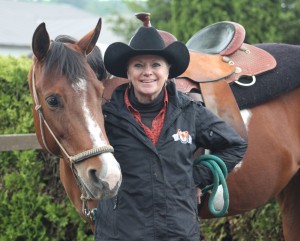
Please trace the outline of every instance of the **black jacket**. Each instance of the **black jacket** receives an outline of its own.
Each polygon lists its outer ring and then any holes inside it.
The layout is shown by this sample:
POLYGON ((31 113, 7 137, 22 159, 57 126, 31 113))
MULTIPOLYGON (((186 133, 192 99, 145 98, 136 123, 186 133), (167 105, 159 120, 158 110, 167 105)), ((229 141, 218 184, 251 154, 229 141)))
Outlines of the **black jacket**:
POLYGON ((113 240, 126 241, 152 241, 157 240, 166 241, 170 240, 175 241, 183 240, 190 241, 195 241, 200 239, 195 185, 205 186, 212 183, 211 173, 205 174, 206 167, 193 168, 193 153, 199 147, 209 149, 225 162, 229 172, 242 159, 247 147, 245 141, 231 128, 199 103, 192 100, 176 90, 174 83, 168 83, 167 88, 169 100, 163 128, 156 146, 154 146, 141 127, 127 109, 124 104, 124 91, 127 85, 120 86, 114 93, 111 101, 105 104, 103 109, 107 134, 111 144, 115 150, 114 154, 121 167, 123 178, 117 197, 99 202, 96 221, 95 241, 109 241, 113 240), (178 130, 184 131, 186 139, 179 139, 178 130))

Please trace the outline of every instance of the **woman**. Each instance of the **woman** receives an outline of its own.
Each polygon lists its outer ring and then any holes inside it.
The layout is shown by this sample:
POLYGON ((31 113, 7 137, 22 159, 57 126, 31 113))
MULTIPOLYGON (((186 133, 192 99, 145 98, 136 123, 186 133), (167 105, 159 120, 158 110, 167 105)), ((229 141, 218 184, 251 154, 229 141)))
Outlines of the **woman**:
POLYGON ((104 62, 107 69, 113 75, 129 79, 129 84, 122 85, 114 91, 111 101, 105 104, 104 109, 106 129, 108 137, 115 150, 114 154, 121 167, 123 179, 118 195, 114 198, 100 202, 97 212, 95 234, 95 241, 109 241, 114 240, 125 241, 184 240, 193 241, 200 240, 199 226, 195 186, 202 188, 212 183, 212 174, 205 166, 193 167, 193 153, 200 147, 208 149, 215 155, 224 160, 229 172, 241 160, 248 144, 231 128, 199 103, 177 91, 173 82, 169 80, 179 75, 185 71, 189 63, 189 51, 183 43, 176 41, 166 47, 161 37, 156 29, 152 27, 140 27, 128 45, 119 42, 111 44, 107 49, 104 58, 104 62))

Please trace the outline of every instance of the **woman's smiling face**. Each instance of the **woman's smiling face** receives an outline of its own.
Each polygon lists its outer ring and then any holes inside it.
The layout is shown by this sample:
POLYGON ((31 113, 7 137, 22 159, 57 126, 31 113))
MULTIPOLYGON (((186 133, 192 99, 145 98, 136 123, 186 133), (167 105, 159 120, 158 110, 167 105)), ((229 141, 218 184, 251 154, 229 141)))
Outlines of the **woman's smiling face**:
POLYGON ((132 57, 128 62, 127 75, 129 80, 132 84, 134 88, 135 95, 139 102, 144 103, 148 103, 153 101, 160 93, 165 83, 168 78, 170 66, 164 58, 160 56, 154 55, 141 55, 132 57))

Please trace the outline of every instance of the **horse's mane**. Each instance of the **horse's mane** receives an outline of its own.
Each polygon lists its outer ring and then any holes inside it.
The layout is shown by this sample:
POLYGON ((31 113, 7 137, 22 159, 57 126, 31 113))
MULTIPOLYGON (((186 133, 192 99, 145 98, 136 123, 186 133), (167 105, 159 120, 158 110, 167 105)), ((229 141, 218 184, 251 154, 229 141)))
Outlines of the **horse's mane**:
POLYGON ((83 56, 67 47, 62 43, 53 41, 47 55, 45 59, 45 73, 48 73, 52 71, 58 71, 58 73, 63 75, 67 77, 68 79, 73 80, 74 80, 79 77, 80 78, 84 78, 86 74, 86 69, 84 64, 84 60, 83 56))
POLYGON ((98 46, 95 46, 91 53, 87 56, 87 59, 88 63, 94 71, 95 72, 98 79, 101 80, 106 79, 108 76, 104 63, 103 59, 102 58, 102 54, 98 46))
MULTIPOLYGON (((84 63, 85 59, 78 53, 71 49, 67 47, 64 43, 70 43, 72 44, 77 42, 77 40, 70 36, 66 35, 60 35, 51 43, 51 47, 45 60, 45 68, 46 72, 56 70, 61 74, 65 75, 69 79, 74 79, 75 76, 84 77, 86 73, 85 65, 84 63)), ((100 49, 96 45, 91 52, 87 57, 87 61, 90 66, 93 70, 99 80, 107 79, 107 74, 102 57, 100 49)))

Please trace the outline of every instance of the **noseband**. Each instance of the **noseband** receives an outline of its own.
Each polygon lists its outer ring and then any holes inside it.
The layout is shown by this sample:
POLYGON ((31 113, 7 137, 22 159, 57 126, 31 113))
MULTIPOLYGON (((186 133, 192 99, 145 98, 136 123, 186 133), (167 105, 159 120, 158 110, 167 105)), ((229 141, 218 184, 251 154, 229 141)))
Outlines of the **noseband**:
POLYGON ((87 201, 93 198, 86 190, 85 186, 79 177, 76 170, 75 165, 91 157, 99 155, 103 153, 112 153, 115 151, 111 145, 106 145, 99 147, 93 148, 72 156, 68 154, 68 153, 57 138, 53 132, 45 119, 42 111, 42 107, 39 102, 35 84, 35 67, 33 64, 32 73, 32 87, 35 109, 39 115, 40 131, 44 147, 50 153, 60 158, 61 157, 51 152, 46 143, 42 123, 44 123, 50 133, 57 144, 68 160, 69 164, 78 186, 82 193, 81 197, 83 204, 82 210, 85 215, 89 217, 94 222, 94 211, 87 208, 87 201))

